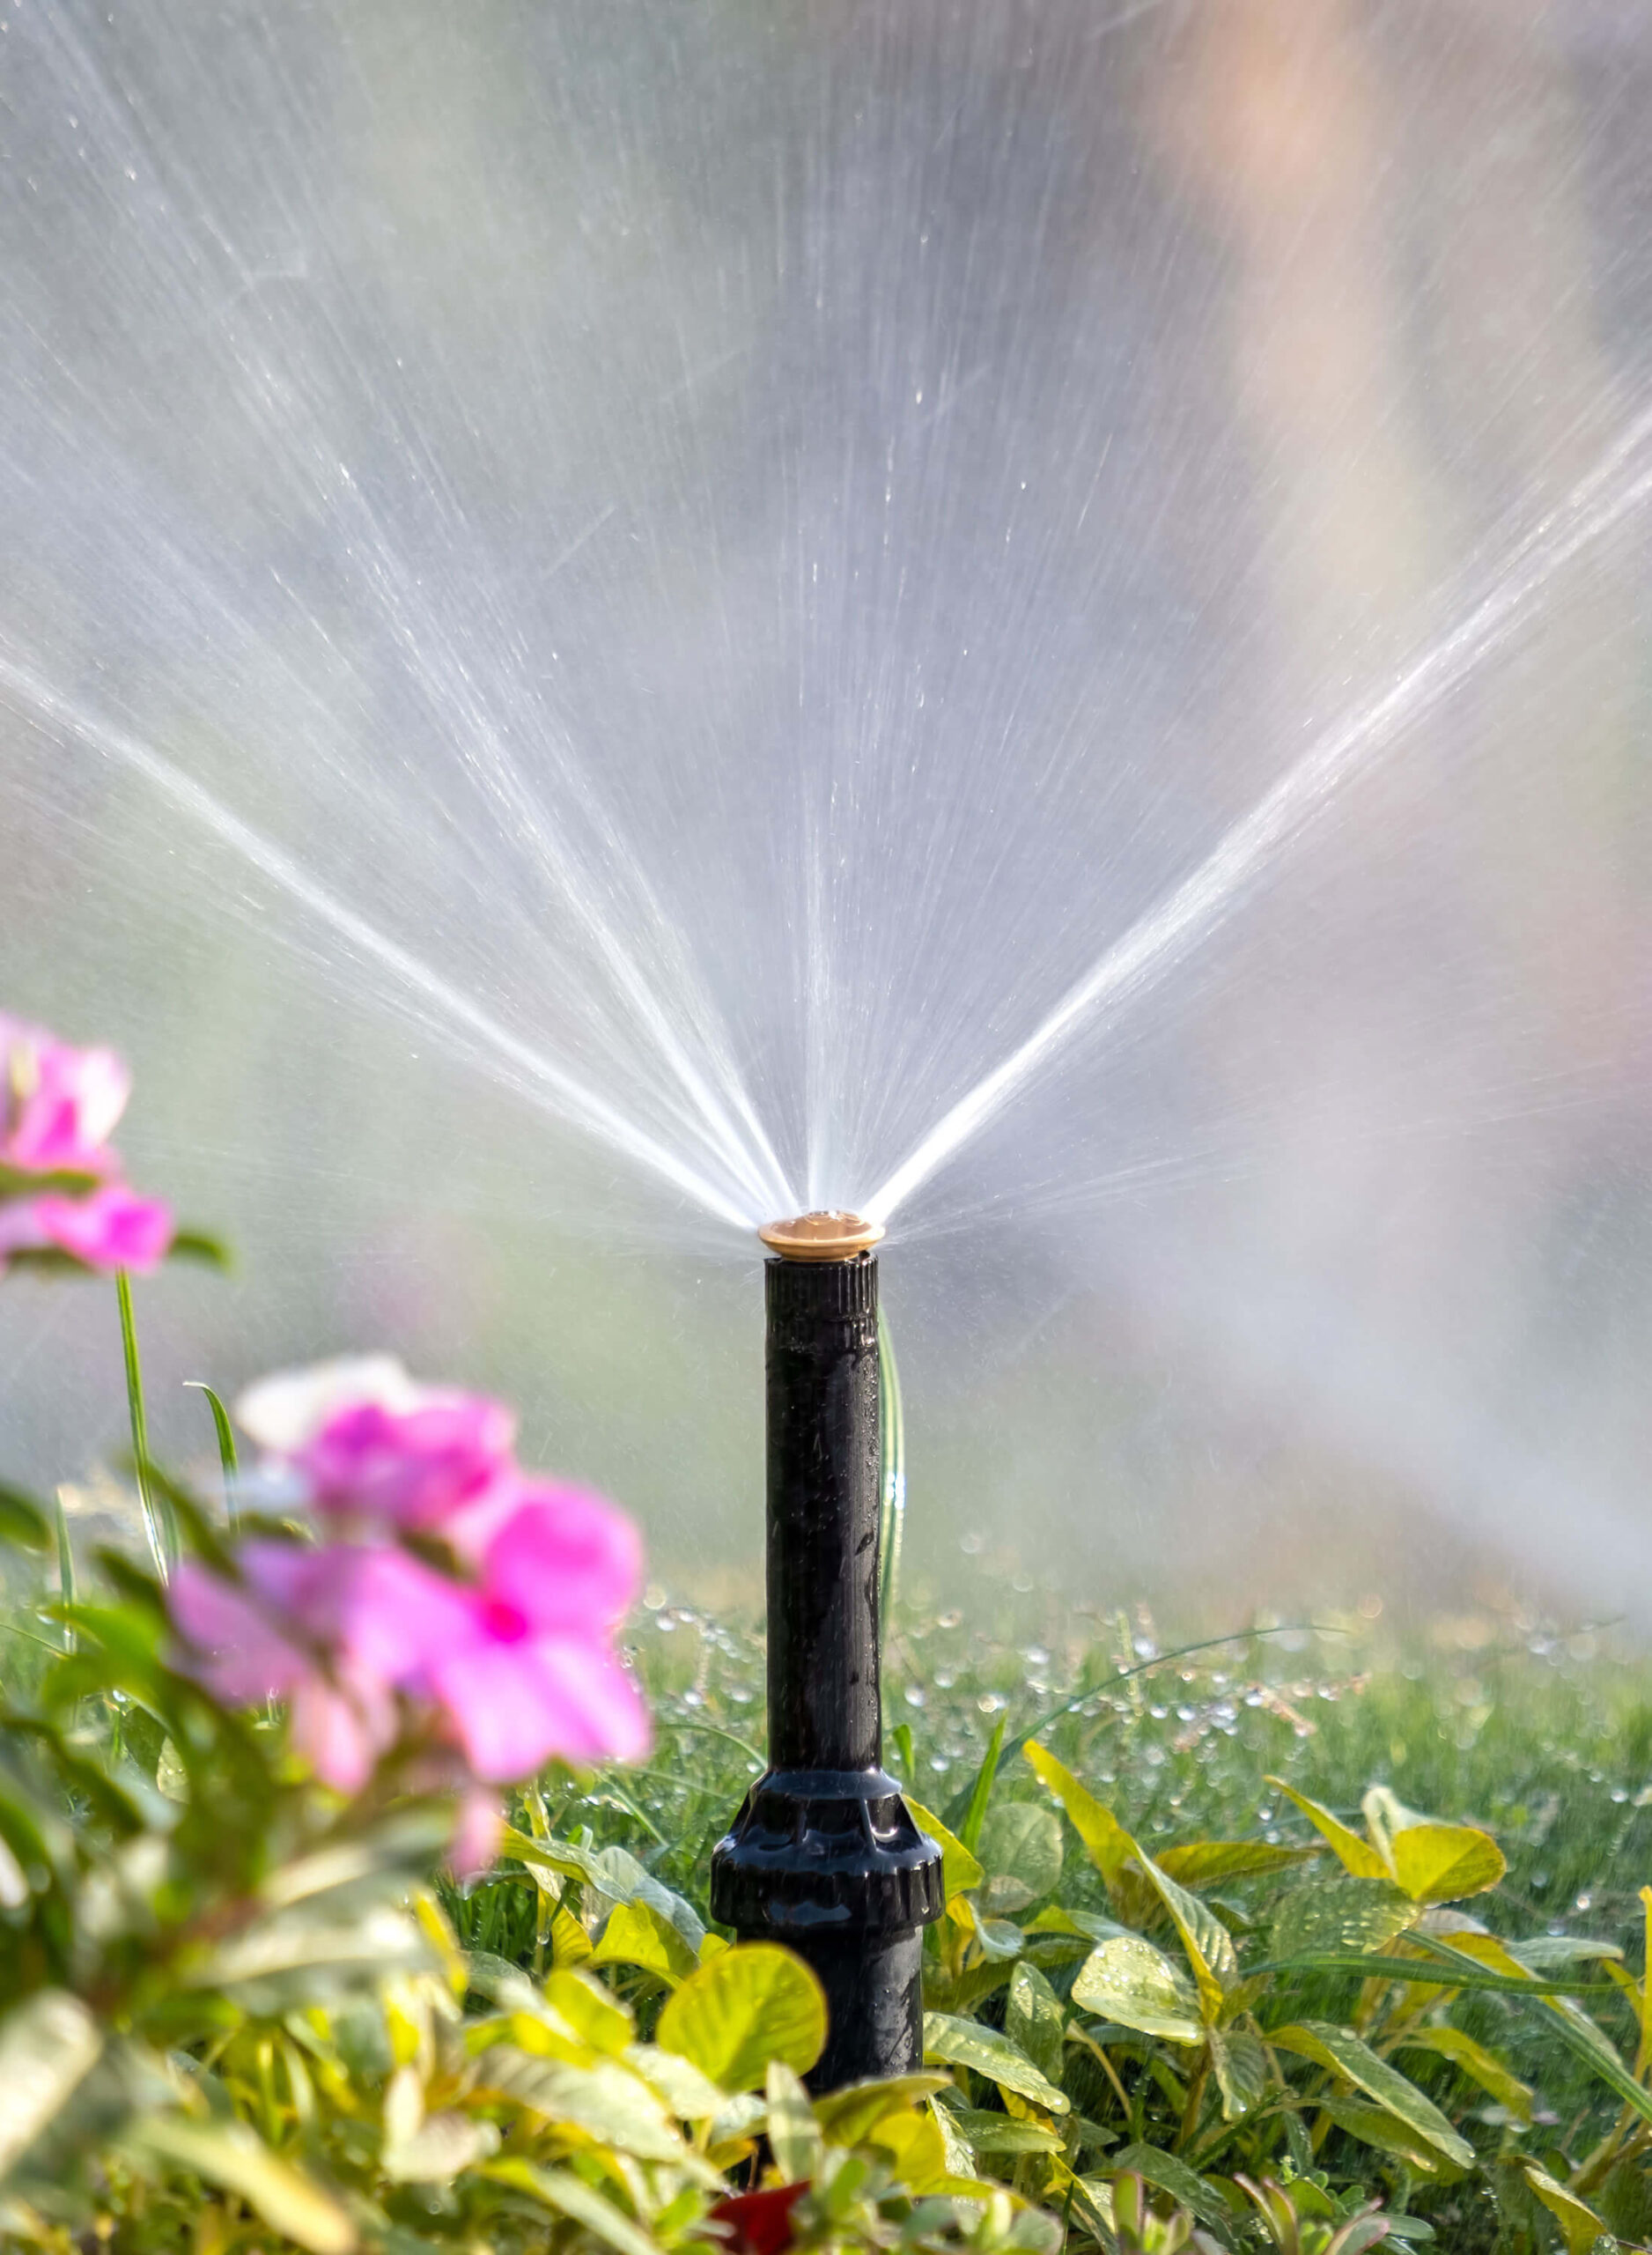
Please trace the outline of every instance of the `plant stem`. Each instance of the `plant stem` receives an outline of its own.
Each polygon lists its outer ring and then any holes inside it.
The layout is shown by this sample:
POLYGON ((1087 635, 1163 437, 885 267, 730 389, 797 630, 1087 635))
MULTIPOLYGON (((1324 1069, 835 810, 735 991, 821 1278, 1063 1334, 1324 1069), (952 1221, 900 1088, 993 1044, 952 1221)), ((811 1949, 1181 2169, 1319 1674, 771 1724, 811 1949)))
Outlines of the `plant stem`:
POLYGON ((177 1556, 176 1529, 170 1512, 156 1497, 150 1478, 151 1463, 140 1363, 129 1275, 123 1268, 115 1272, 136 1480, 146 1535, 158 1577, 165 1584, 177 1556))

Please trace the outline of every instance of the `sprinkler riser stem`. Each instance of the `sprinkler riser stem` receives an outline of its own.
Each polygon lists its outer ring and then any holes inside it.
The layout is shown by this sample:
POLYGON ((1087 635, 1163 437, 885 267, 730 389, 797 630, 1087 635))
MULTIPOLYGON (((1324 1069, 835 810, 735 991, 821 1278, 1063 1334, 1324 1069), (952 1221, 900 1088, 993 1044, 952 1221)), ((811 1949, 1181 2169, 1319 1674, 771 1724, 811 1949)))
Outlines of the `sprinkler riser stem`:
POLYGON ((865 2077, 913 2072, 921 2063, 921 1928, 942 1911, 940 1850, 919 1832, 881 1762, 879 1615, 880 1450, 876 1261, 865 1254, 844 1261, 783 1259, 766 1263, 767 1563, 770 1770, 756 1783, 712 1861, 712 1911, 746 1940, 779 1941, 811 1963, 827 1993, 829 2044, 808 2081, 818 2091, 865 2077))

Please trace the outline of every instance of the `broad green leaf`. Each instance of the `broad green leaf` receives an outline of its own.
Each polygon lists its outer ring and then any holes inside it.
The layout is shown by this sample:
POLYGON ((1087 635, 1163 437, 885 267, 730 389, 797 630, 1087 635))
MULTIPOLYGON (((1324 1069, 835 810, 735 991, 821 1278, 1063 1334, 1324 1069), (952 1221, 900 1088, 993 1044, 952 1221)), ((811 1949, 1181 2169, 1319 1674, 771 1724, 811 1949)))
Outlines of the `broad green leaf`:
POLYGON ((823 2150, 823 2137, 807 2093, 797 2074, 781 2059, 769 2061, 765 2083, 768 2136, 775 2164, 785 2182, 812 2180, 818 2173, 823 2150))
POLYGON ((1333 1850, 1346 1870, 1358 1878, 1384 1878, 1390 1874, 1380 1852, 1351 1830, 1329 1811, 1276 1777, 1269 1776, 1266 1782, 1280 1792, 1310 1821, 1333 1850))
POLYGON ((1010 2038, 977 2022, 940 2013, 924 2014, 924 2058, 964 2066, 985 2076, 1004 2090, 1012 2091, 1058 2115, 1069 2111, 1070 2102, 1010 2038))
POLYGON ((981 1864, 933 1813, 907 1795, 906 1805, 920 1831, 933 1839, 943 1852, 943 1894, 948 1903, 979 1886, 985 1875, 981 1864))
POLYGON ((1455 2026, 1444 2025, 1418 2029, 1403 2036, 1398 2049, 1427 2051, 1452 2061, 1524 2126, 1531 2123, 1533 2091, 1474 2037, 1455 2026))
POLYGON ((1017 1965, 1010 1978, 1005 2017, 1005 2034, 1024 2052, 1051 2082, 1060 2084, 1065 2061, 1065 2015, 1060 2003, 1044 1976, 1035 1966, 1023 1963, 1017 1965))
POLYGON ((1270 1938, 1270 1956, 1283 1961, 1317 1953, 1376 1951, 1415 1921, 1416 1907, 1387 1877, 1360 1879, 1342 1876, 1310 1881, 1287 1893, 1278 1908, 1270 1938))
POLYGON ((1431 2179, 1449 2167, 1437 2149, 1413 2127, 1390 2111, 1366 2099, 1323 2095, 1311 2102, 1346 2133, 1377 2151, 1394 2155, 1419 2175, 1431 2179))
POLYGON ((1203 2036, 1198 1993, 1187 1976, 1154 1945, 1139 1936, 1127 1934, 1104 1941, 1090 1954, 1073 1981, 1072 1994, 1073 2004, 1139 2032, 1190 2047, 1199 2043, 1203 2036))
POLYGON ((1286 1846, 1257 1841, 1201 1841, 1163 1849, 1154 1857, 1160 1869, 1184 1888, 1195 1890, 1230 1880, 1275 1873, 1298 1863, 1320 1852, 1311 1848, 1286 1846))
POLYGON ((608 1986, 593 1977, 571 1969, 558 1968, 545 1978, 542 1986, 543 2002, 594 2050, 608 2056, 620 2056, 631 2043, 634 2027, 632 2015, 608 1986))
POLYGON ((811 1970, 790 1952, 772 1943, 739 1945, 697 1967, 667 2000, 660 2015, 655 2039, 661 2048, 685 2055, 725 2091, 752 2089, 763 2080, 769 2061, 777 2058, 803 2074, 817 2061, 827 2037, 824 1993, 811 1970))
POLYGON ((1098 1801, 1061 1763, 1036 1741, 1029 1741, 1022 1749, 1023 1756, 1042 1782, 1060 1802, 1091 1859, 1110 1888, 1126 1863, 1136 1852, 1133 1841, 1106 1807, 1098 1801))
POLYGON ((1226 1992, 1237 1978, 1237 1963, 1231 1935, 1208 1906, 1168 1877, 1153 1859, 1138 1849, 1137 1859, 1171 1918, 1198 1989, 1202 2019, 1208 2027, 1221 2021, 1226 1992))
POLYGON ((651 2085, 678 2119, 697 2123, 713 2119, 726 2105, 726 2095, 686 2058, 650 2044, 633 2044, 627 2046, 623 2055, 628 2064, 651 2085))
POLYGON ((380 2165, 389 2180, 401 2184, 444 2185, 497 2153, 499 2142, 498 2129, 489 2121, 459 2111, 442 2111, 424 2117, 409 2133, 393 2141, 387 2139, 380 2150, 380 2165))
POLYGON ((981 1890, 981 1908, 990 1915, 1009 1917, 1052 1890, 1060 1877, 1063 1856, 1059 1822, 1052 1810, 1038 1802, 999 1802, 990 1808, 983 1822, 977 1853, 987 1876, 981 1890))
POLYGON ((247 2125, 236 2121, 199 2122, 170 2113, 148 2116, 135 2126, 127 2141, 139 2153, 189 2170, 209 2183, 240 2196, 276 2232, 317 2255, 350 2255, 357 2243, 355 2226, 341 2204, 311 2177, 271 2151, 247 2125))
MULTIPOLYGON (((1625 1953, 1620 1946, 1609 1941, 1563 1934, 1538 1936, 1523 1941, 1505 1943, 1508 1955, 1521 1965, 1541 1974, 1570 1963, 1622 1960, 1625 1953)), ((1643 1903, 1652 1893, 1652 1889, 1641 1890, 1643 1903)))
POLYGON ((581 2225, 622 2255, 660 2255, 653 2236, 572 2170, 542 2168, 525 2159, 513 2157, 491 2163, 482 2173, 490 2179, 529 2194, 557 2213, 581 2225))
POLYGON ((41 1990, 0 2018, 0 2178, 52 2122, 102 2054, 103 2038, 95 2019, 80 2000, 63 1990, 41 1990))
POLYGON ((1021 1956, 1026 1941, 1022 1930, 1010 1920, 985 1917, 974 1896, 957 1897, 949 1913, 956 1922, 975 1935, 987 1961, 1013 1961, 1021 1956))
POLYGON ((1354 2085, 1456 2164, 1465 2169, 1473 2165, 1473 2151, 1435 2106, 1398 2070, 1381 2058, 1351 2030, 1328 2022, 1309 2021, 1268 2031, 1267 2040, 1273 2047, 1305 2057, 1354 2085))
POLYGON ((1618 2244, 1606 2225, 1585 2203, 1529 2158, 1523 2162, 1523 2173, 1530 2190, 1560 2226, 1568 2255, 1591 2255, 1598 2241, 1604 2238, 1610 2246, 1618 2244))
POLYGON ((640 1899, 617 1904, 609 1916, 591 1959, 594 1965, 622 1964, 637 1966, 675 1986, 696 1969, 697 1957, 677 1929, 651 1904, 640 1899))
POLYGON ((987 2110, 958 2107, 947 2110, 953 2126, 966 2140, 977 2154, 1061 2153, 1065 2148, 1061 2135, 1039 2123, 987 2110))
POLYGON ((942 2074, 921 2073, 900 2076, 859 2080, 815 2099, 815 2111, 824 2133, 835 2144, 846 2147, 860 2142, 884 2116, 910 2108, 950 2088, 950 2079, 942 2074))
POLYGON ((50 1547, 52 1537, 50 1526, 44 1510, 24 1490, 0 1481, 0 1543, 9 1543, 33 1553, 43 1553, 50 1547))
POLYGON ((1223 2234, 1229 2230, 1236 2221, 1232 2208, 1217 2188, 1174 2155, 1150 2146, 1138 2142, 1109 2157, 1108 2175, 1113 2178, 1127 2173, 1139 2177, 1159 2190, 1169 2193, 1202 2222, 1223 2234))
POLYGON ((1213 2027, 1206 2030, 1212 2061, 1221 2096, 1223 2118, 1230 2122, 1240 2118, 1257 2104, 1266 2091, 1270 2078, 1267 2057, 1261 2041, 1252 2034, 1237 2030, 1225 2031, 1213 2027))
POLYGON ((1484 1891, 1499 1882, 1507 1869, 1505 1859, 1488 1834, 1471 1827, 1422 1823, 1395 1831, 1390 1837, 1390 1851, 1396 1882, 1413 1902, 1446 1902, 1484 1891))
POLYGON ((532 2057, 511 2046, 498 2046, 483 2053, 476 2065, 479 2085, 549 2122, 572 2125, 599 2142, 642 2160, 681 2162, 685 2152, 681 2134, 660 2098, 639 2076, 617 2062, 602 2059, 588 2066, 532 2057))

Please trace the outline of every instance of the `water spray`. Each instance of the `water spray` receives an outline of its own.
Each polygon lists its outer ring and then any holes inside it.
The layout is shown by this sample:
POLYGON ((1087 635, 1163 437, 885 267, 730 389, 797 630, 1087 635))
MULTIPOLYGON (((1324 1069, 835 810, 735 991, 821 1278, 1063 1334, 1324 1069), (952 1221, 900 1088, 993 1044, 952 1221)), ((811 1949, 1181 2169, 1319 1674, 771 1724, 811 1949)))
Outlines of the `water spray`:
POLYGON ((940 1849, 918 1829, 894 1780, 882 1771, 880 1662, 880 1522, 882 1491, 876 1245, 883 1228, 853 1215, 830 1211, 771 1224, 759 1233, 776 1257, 765 1263, 767 1680, 770 1768, 754 1785, 712 1860, 712 1913, 745 1940, 780 1942, 810 1963, 824 1987, 830 2018, 827 2045, 809 2081, 820 2091, 865 2077, 912 2073, 921 2063, 921 1930, 944 1910, 940 1849))

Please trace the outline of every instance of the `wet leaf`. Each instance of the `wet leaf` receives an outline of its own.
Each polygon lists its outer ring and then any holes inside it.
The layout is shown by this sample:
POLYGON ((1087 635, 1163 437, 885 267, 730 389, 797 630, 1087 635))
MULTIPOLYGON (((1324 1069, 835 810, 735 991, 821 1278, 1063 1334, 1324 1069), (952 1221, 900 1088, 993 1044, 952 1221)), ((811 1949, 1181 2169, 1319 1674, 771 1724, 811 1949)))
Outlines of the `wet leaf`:
POLYGON ((638 1966, 675 1986, 696 1969, 697 1956, 676 1928, 650 1904, 640 1898, 616 1905, 607 1920, 591 1961, 594 1965, 622 1964, 638 1966))
POLYGON ((660 2016, 655 2039, 662 2048, 686 2056, 725 2091, 751 2089, 763 2080, 770 2059, 778 2059, 802 2074, 818 2059, 826 2037, 826 2002, 817 1978, 800 1959, 777 1945, 759 1943, 735 1947, 697 1967, 667 2000, 660 2016))
POLYGON ((1530 2159, 1523 2163, 1526 2180, 1532 2192, 1558 2223, 1568 2255, 1591 2255, 1598 2239, 1612 2240, 1605 2223, 1582 2200, 1530 2159))
POLYGON ((1009 2037, 974 2022, 940 2013, 925 2013, 923 2033, 925 2057, 970 2068, 999 2085, 1057 2114, 1067 2112, 1071 2102, 1009 2037))
POLYGON ((1243 2030, 1224 2030, 1213 2028, 1206 2031, 1213 2066, 1221 2097, 1224 2120, 1237 2120, 1260 2103, 1271 2080, 1265 2052, 1259 2037, 1243 2030))
POLYGON ((1398 2049, 1426 2051, 1450 2060, 1523 2123, 1529 2125, 1532 2118, 1533 2091, 1483 2045, 1462 2030, 1448 2025, 1416 2030, 1404 2036, 1398 2049))
POLYGON ((1380 1879, 1326 1878, 1309 1882, 1287 1894, 1275 1916, 1269 1943, 1269 1955, 1278 1961, 1321 1953, 1379 1951, 1415 1920, 1415 1906, 1385 1875, 1380 1879))
POLYGON ((1126 1934, 1104 1941, 1090 1954, 1073 1981, 1072 1994, 1074 2005, 1139 2032, 1187 2046, 1197 2045, 1204 2037, 1198 1994, 1185 1973, 1154 1945, 1139 1936, 1126 1934))
POLYGON ((999 1802, 990 1808, 983 1822, 977 1853, 986 1875, 980 1896, 982 1909, 991 1916, 1009 1917, 1051 1891, 1060 1877, 1063 1856, 1059 1822, 1052 1811, 1036 1802, 999 1802))
POLYGON ((1333 1850, 1346 1870, 1358 1878, 1388 1878, 1388 1867, 1378 1850, 1344 1825, 1332 1813, 1294 1789, 1281 1779, 1270 1775, 1265 1781, 1285 1795, 1311 1822, 1333 1850))
POLYGON ((1235 2221, 1232 2207, 1218 2190, 1178 2157, 1139 2142, 1110 2157, 1108 2174, 1113 2177, 1127 2173, 1139 2176, 1159 2190, 1169 2193, 1198 2220, 1213 2229, 1226 2233, 1235 2221))
POLYGON ((1110 1888, 1135 1852, 1133 1841, 1108 1808, 1096 1800, 1063 1764, 1036 1741, 1029 1741, 1022 1749, 1023 1756, 1044 1786, 1060 1802, 1093 1862, 1110 1888))
POLYGON ((1349 2030, 1323 2022, 1309 2022, 1268 2031, 1267 2040, 1273 2047, 1305 2057, 1354 2085, 1457 2166, 1468 2168, 1474 2163, 1473 2151, 1437 2108, 1410 2081, 1349 2030))
POLYGON ((1052 2083, 1060 2084, 1065 2063, 1065 2015, 1060 2003, 1043 1973, 1030 1964, 1020 1963, 1011 1976, 1006 2006, 1005 2031, 1052 2083))
POLYGON ((1500 1882, 1507 1868, 1505 1859, 1489 1835, 1471 1827, 1420 1823, 1393 1832, 1390 1845, 1396 1882, 1412 1901, 1431 1903, 1452 1900, 1484 1891, 1500 1882))
POLYGON ((943 1852, 943 1893, 948 1903, 979 1886, 985 1874, 979 1861, 933 1813, 907 1795, 905 1804, 921 1832, 930 1837, 943 1852))
POLYGON ((1312 1848, 1286 1846, 1260 1841, 1202 1841, 1164 1849, 1154 1857, 1159 1869, 1182 1886, 1194 1890, 1231 1880, 1272 1874, 1297 1864, 1319 1852, 1312 1848))

